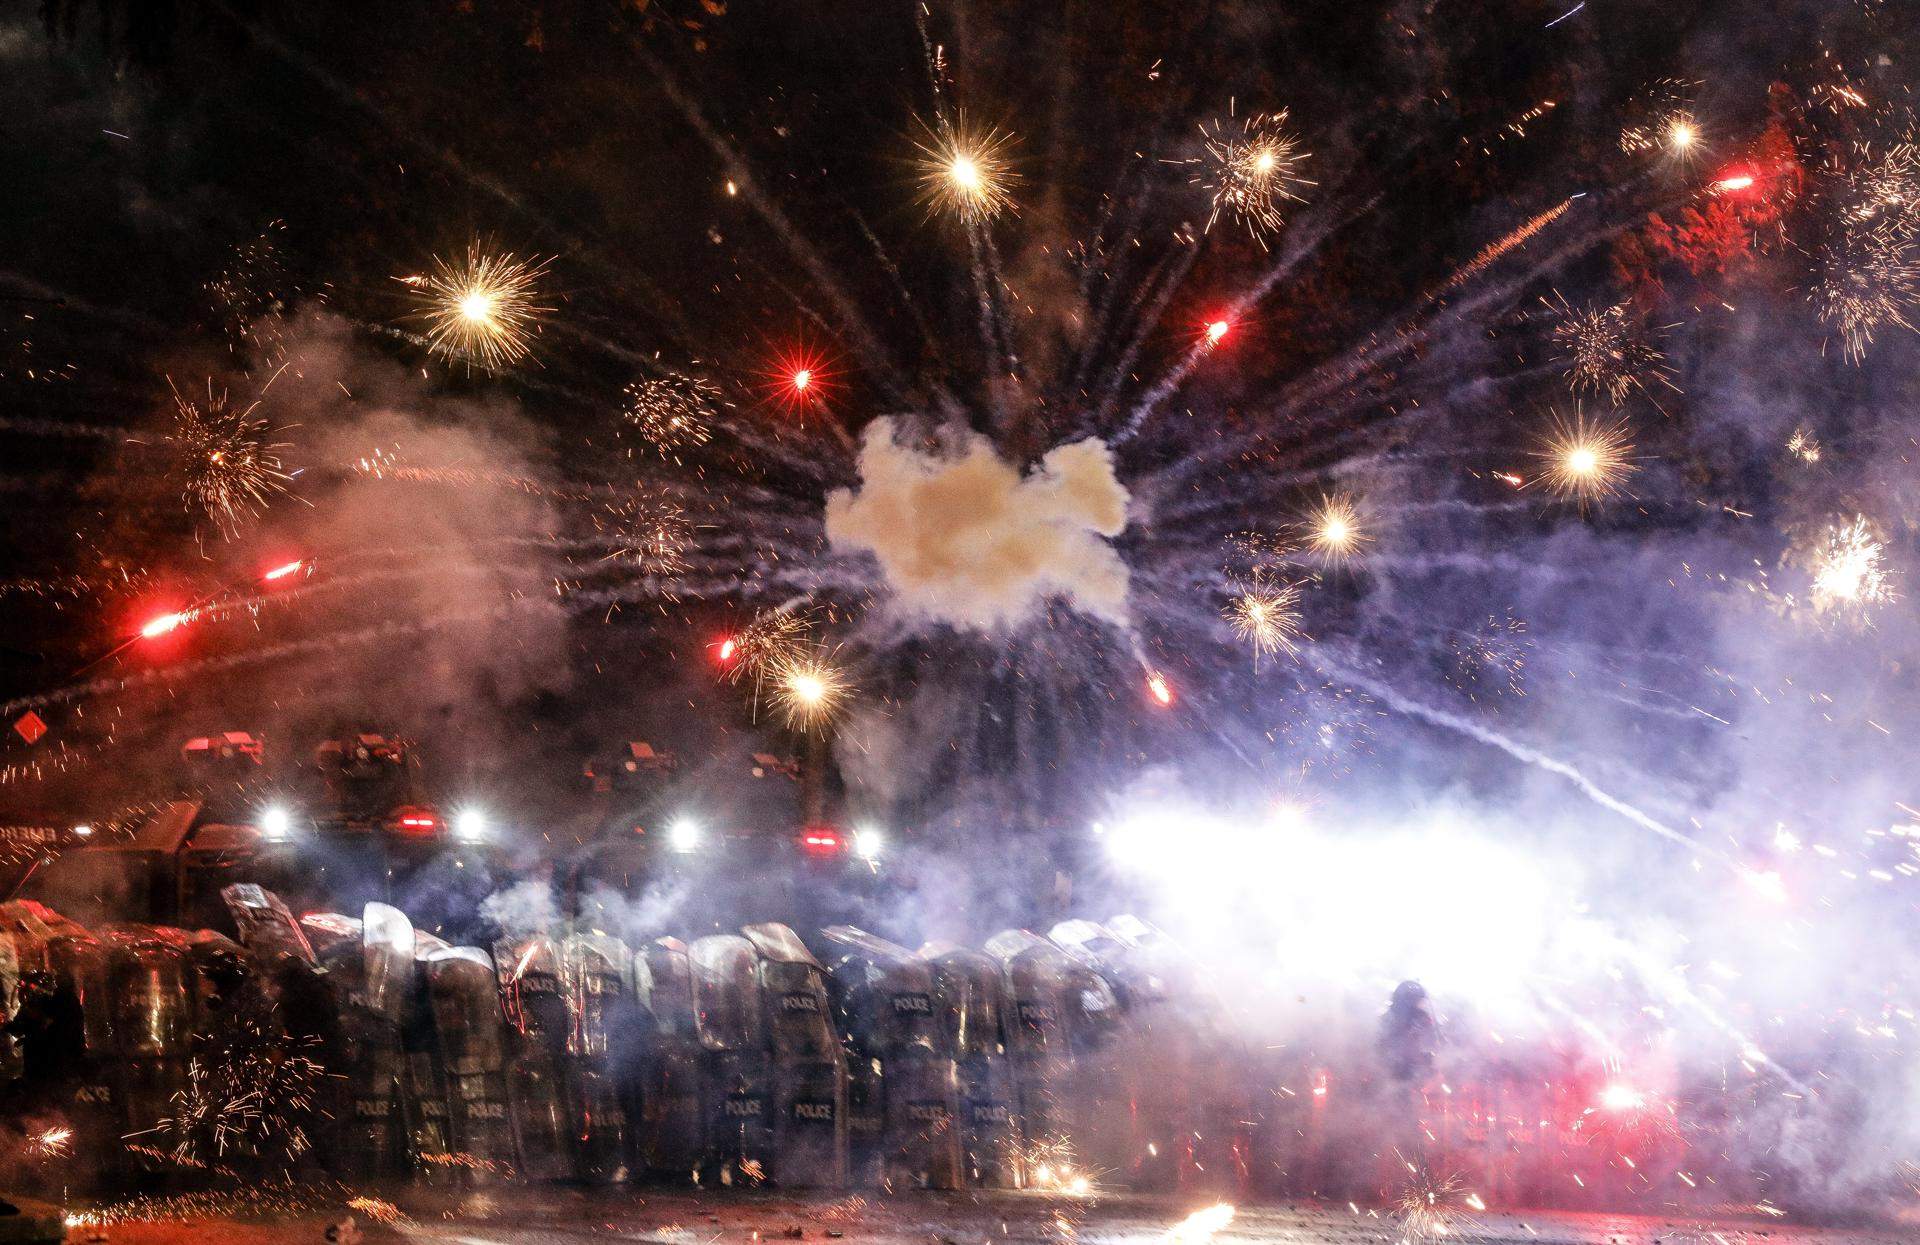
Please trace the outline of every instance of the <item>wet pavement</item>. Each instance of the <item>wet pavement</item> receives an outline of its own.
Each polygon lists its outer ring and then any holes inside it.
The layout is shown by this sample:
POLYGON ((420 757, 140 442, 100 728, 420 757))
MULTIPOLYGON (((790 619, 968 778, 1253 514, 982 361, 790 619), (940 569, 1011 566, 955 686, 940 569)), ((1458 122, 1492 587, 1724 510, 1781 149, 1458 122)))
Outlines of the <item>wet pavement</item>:
MULTIPOLYGON (((403 1241, 474 1245, 565 1245, 593 1241, 634 1241, 670 1245, 775 1245, 788 1240, 834 1245, 1207 1245, 1204 1233, 1170 1235, 1169 1228, 1214 1199, 1111 1195, 1083 1199, 1004 1193, 791 1195, 738 1192, 595 1191, 503 1186, 462 1192, 411 1189, 363 1198, 355 1208, 325 1195, 277 1207, 271 1198, 114 1208, 103 1222, 76 1221, 68 1241, 130 1245, 316 1243, 357 1237, 366 1245, 403 1241)), ((1878 1229, 1806 1228, 1754 1213, 1717 1217, 1550 1213, 1486 1213, 1459 1220, 1443 1231, 1413 1231, 1390 1213, 1340 1207, 1245 1206, 1211 1239, 1214 1245, 1452 1245, 1808 1245, 1909 1245, 1920 1238, 1920 1221, 1878 1229)))

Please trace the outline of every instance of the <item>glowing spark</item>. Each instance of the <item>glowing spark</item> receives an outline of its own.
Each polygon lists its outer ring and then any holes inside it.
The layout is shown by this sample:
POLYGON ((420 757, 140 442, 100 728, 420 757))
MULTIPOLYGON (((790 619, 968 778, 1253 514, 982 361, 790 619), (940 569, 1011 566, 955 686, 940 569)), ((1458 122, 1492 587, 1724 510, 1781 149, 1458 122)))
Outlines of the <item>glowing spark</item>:
POLYGON ((1819 441, 1810 429, 1803 425, 1796 429, 1786 444, 1786 448, 1792 456, 1806 464, 1813 464, 1820 461, 1822 449, 1819 441))
POLYGON ((30 1140, 30 1146, 37 1155, 53 1158, 64 1157, 70 1153, 73 1130, 69 1127, 58 1126, 47 1128, 34 1135, 30 1140))
POLYGON ((1279 652, 1294 656, 1304 635, 1301 629, 1300 586, 1288 583, 1270 584, 1256 574, 1230 601, 1223 614, 1239 638, 1253 647, 1256 665, 1260 658, 1279 652))
POLYGON ((1283 222, 1281 206, 1286 201, 1305 202, 1297 190, 1315 184, 1297 175, 1300 166, 1308 156, 1286 129, 1287 111, 1248 115, 1236 135, 1220 120, 1199 127, 1204 143, 1204 155, 1192 162, 1200 166, 1191 181, 1212 193, 1212 209, 1206 227, 1209 232, 1223 212, 1243 222, 1254 237, 1264 242, 1264 235, 1279 228, 1283 222))
POLYGON ((1005 153, 1013 138, 997 130, 970 132, 962 115, 950 126, 943 121, 938 128, 930 128, 930 143, 917 144, 921 153, 921 199, 931 213, 947 211, 970 224, 984 223, 1013 206, 1012 187, 1018 180, 1005 153))
POLYGON ((272 582, 286 578, 299 572, 305 565, 304 560, 297 560, 270 569, 262 575, 263 581, 272 582))
POLYGON ((1235 1217, 1236 1209, 1232 1204, 1221 1203, 1195 1211, 1169 1229, 1164 1238, 1172 1245, 1207 1245, 1217 1233, 1229 1225, 1235 1217))
POLYGON ((1174 694, 1168 682, 1163 675, 1156 673, 1150 673, 1147 682, 1147 688, 1153 699, 1163 707, 1169 707, 1173 702, 1174 694))
POLYGON ((525 358, 540 315, 553 309, 539 304, 538 283, 547 271, 546 261, 524 261, 509 253, 485 253, 478 243, 470 245, 463 259, 434 258, 430 273, 400 279, 411 289, 418 305, 413 317, 422 322, 429 347, 444 358, 489 370, 499 370, 525 358))
POLYGON ((1684 114, 1677 114, 1667 122, 1665 131, 1667 148, 1676 153, 1684 153, 1692 149, 1699 140, 1699 130, 1692 118, 1684 114))
POLYGON ((142 626, 139 632, 143 638, 153 638, 167 634, 189 623, 194 616, 192 611, 169 612, 156 617, 142 626))
POLYGON ((1577 412, 1572 421, 1558 420, 1536 456, 1544 460, 1545 468, 1538 480, 1559 496, 1577 501, 1581 507, 1619 493, 1626 478, 1633 469, 1630 428, 1624 419, 1610 423, 1590 423, 1577 412))
POLYGON ((1206 340, 1209 347, 1217 346, 1225 339, 1231 330, 1231 324, 1225 319, 1212 321, 1206 326, 1205 333, 1206 340))
POLYGON ((832 720, 843 707, 852 690, 846 675, 823 656, 802 656, 787 663, 774 672, 772 700, 782 711, 788 725, 795 729, 810 731, 823 726, 832 720))
POLYGON ((1347 558, 1372 539, 1359 522, 1355 503, 1351 498, 1337 495, 1324 498, 1308 516, 1308 545, 1327 562, 1337 562, 1347 558))
POLYGON ((1885 547, 1863 515, 1831 528, 1823 536, 1812 554, 1812 600, 1817 612, 1852 609, 1865 612, 1868 608, 1898 600, 1893 575, 1884 565, 1885 547))
POLYGON ((812 370, 803 368, 795 371, 792 375, 791 382, 794 389, 797 393, 804 394, 811 384, 813 379, 812 370))
POLYGON ((201 513, 225 534, 232 535, 244 520, 265 510, 272 497, 286 493, 290 479, 277 453, 288 446, 270 441, 274 431, 266 420, 253 418, 259 402, 237 411, 230 406, 225 392, 215 393, 209 380, 205 404, 190 401, 174 389, 174 424, 166 439, 179 456, 183 478, 183 498, 189 510, 201 513))
POLYGON ((721 642, 718 647, 717 657, 720 662, 725 663, 732 661, 736 650, 736 640, 730 637, 721 642))
POLYGON ((1749 174, 1734 174, 1715 180, 1710 186, 1711 191, 1722 194, 1742 191, 1751 188, 1755 183, 1755 178, 1749 174))

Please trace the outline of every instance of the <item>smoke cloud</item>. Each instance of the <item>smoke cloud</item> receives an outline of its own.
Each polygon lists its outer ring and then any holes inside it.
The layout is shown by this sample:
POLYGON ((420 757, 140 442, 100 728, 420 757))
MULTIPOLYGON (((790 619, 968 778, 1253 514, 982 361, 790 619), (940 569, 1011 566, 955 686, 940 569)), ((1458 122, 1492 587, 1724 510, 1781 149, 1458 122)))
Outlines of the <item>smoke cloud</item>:
POLYGON ((1129 493, 1118 479, 1109 447, 1093 438, 1054 447, 1029 474, 1001 458, 984 439, 968 436, 956 447, 929 452, 900 442, 893 419, 879 419, 868 429, 859 455, 860 487, 831 492, 826 505, 826 532, 836 551, 872 553, 903 610, 930 620, 989 633, 1018 626, 1049 598, 1061 599, 1083 613, 1122 626, 1128 625, 1129 571, 1108 541, 1126 528, 1129 493))

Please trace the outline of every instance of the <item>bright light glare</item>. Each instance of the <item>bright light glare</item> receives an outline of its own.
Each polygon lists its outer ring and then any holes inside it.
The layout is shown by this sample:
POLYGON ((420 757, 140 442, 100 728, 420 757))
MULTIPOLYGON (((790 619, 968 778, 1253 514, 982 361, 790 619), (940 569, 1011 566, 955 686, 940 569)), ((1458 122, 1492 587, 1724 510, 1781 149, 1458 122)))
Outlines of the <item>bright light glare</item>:
POLYGON ((453 825, 454 832, 457 838, 467 842, 479 842, 487 836, 488 820, 482 809, 468 808, 456 814, 453 825))
POLYGON ((854 835, 854 845, 856 853, 863 859, 872 860, 877 859, 885 844, 885 836, 879 829, 869 826, 855 828, 854 835))
POLYGON ((1600 1105, 1608 1111, 1623 1112, 1638 1110, 1645 1105, 1645 1098, 1643 1094, 1629 1085, 1614 1083, 1605 1087, 1600 1098, 1600 1105))
POLYGON ((94 831, 91 825, 82 823, 73 827, 73 833, 76 837, 85 838, 91 837, 94 831))
POLYGON ((276 805, 265 808, 260 818, 260 829, 266 837, 274 839, 284 838, 290 833, 292 821, 290 812, 284 807, 276 805))
POLYGON ((675 821, 669 826, 668 833, 669 845, 675 852, 690 853, 697 849, 703 836, 701 826, 690 818, 683 817, 675 821))

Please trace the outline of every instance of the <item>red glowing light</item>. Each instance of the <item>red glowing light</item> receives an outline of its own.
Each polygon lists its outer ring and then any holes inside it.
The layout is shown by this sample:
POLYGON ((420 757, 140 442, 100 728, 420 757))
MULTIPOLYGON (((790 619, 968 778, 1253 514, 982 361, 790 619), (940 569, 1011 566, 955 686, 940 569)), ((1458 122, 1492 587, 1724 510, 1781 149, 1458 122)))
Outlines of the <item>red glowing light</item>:
POLYGON ((1174 695, 1170 686, 1164 677, 1158 673, 1150 675, 1147 681, 1147 687, 1154 700, 1164 707, 1169 706, 1173 703, 1174 695))
POLYGON ((1205 332, 1206 339, 1209 346, 1218 345, 1229 333, 1232 327, 1231 323, 1224 319, 1211 321, 1206 327, 1205 332))
POLYGON ((160 615, 152 619, 141 627, 140 633, 143 638, 155 638, 169 633, 191 621, 192 613, 185 611, 177 611, 160 615))
POLYGON ((792 372, 791 382, 795 392, 804 394, 811 384, 813 379, 812 369, 802 368, 792 372))
POLYGON ((302 570, 305 565, 304 560, 297 560, 269 569, 261 576, 264 582, 273 582, 286 578, 302 570))
POLYGON ((732 637, 728 637, 718 645, 717 658, 721 663, 728 663, 734 658, 736 651, 736 640, 732 637))
POLYGON ((1732 193, 1747 190, 1755 185, 1755 178, 1752 174, 1739 173, 1722 177, 1711 184, 1710 189, 1717 193, 1732 193))
POLYGON ((820 854, 836 852, 842 849, 844 841, 838 833, 825 829, 810 829, 803 833, 800 840, 802 847, 809 852, 820 854))

